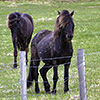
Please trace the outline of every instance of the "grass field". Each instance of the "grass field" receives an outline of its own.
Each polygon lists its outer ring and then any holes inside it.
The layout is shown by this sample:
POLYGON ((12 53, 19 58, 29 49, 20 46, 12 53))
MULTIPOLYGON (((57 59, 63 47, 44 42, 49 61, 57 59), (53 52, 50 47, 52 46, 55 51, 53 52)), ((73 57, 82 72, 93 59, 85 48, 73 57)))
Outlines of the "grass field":
MULTIPOLYGON (((59 79, 57 85, 57 95, 45 94, 43 85, 41 77, 39 75, 39 80, 40 94, 36 94, 34 91, 34 85, 27 91, 27 96, 28 100, 78 100, 79 98, 79 86, 78 82, 77 59, 76 54, 77 56, 77 50, 82 48, 85 49, 86 72, 87 95, 88 100, 100 100, 100 4, 99 0, 98 0, 94 2, 79 2, 75 3, 75 2, 71 3, 65 2, 55 2, 53 1, 43 2, 37 1, 39 2, 23 2, 19 1, 15 2, 4 2, 0 1, 0 100, 7 100, 11 99, 20 100, 20 70, 19 66, 18 67, 18 69, 12 69, 13 65, 13 48, 10 30, 7 27, 6 23, 8 14, 17 11, 23 13, 27 13, 31 15, 34 21, 34 31, 33 36, 39 31, 44 29, 53 30, 54 26, 57 16, 57 10, 62 11, 60 10, 66 9, 70 11, 71 13, 74 9, 75 13, 73 17, 75 25, 74 36, 73 40, 71 41, 73 42, 74 54, 72 60, 72 62, 70 68, 70 74, 69 85, 70 91, 66 94, 63 93, 63 73, 64 71, 63 66, 59 66, 59 79)), ((52 90, 52 79, 53 75, 52 68, 48 73, 48 79, 50 80, 51 88, 52 90)), ((41 63, 40 67, 42 67, 44 63, 41 63)), ((30 59, 30 50, 28 58, 30 59)), ((18 59, 18 65, 19 65, 19 60, 19 56, 18 59)), ((27 68, 27 75, 28 73, 28 66, 27 68)))

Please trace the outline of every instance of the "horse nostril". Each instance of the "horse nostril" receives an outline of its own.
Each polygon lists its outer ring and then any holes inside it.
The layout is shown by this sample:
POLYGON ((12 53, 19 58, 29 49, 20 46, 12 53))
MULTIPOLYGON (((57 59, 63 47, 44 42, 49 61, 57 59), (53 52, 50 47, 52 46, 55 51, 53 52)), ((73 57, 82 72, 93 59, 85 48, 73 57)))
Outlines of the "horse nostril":
POLYGON ((73 37, 73 35, 69 35, 68 38, 72 39, 73 37))

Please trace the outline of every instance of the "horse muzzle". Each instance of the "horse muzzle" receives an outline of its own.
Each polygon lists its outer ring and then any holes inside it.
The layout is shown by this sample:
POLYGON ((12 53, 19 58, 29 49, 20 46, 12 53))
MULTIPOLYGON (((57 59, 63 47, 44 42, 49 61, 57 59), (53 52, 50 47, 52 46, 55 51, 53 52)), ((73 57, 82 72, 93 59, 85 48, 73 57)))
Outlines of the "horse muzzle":
POLYGON ((71 41, 73 37, 73 35, 68 35, 67 37, 68 41, 71 41))

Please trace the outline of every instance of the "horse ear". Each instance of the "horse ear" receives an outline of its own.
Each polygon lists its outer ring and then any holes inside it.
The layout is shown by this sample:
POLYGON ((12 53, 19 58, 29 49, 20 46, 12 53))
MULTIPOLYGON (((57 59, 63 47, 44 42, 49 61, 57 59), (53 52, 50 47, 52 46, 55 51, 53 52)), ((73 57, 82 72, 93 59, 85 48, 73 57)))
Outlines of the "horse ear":
POLYGON ((71 13, 71 15, 72 17, 74 13, 74 9, 71 13))
POLYGON ((58 10, 58 15, 60 15, 60 12, 58 10))

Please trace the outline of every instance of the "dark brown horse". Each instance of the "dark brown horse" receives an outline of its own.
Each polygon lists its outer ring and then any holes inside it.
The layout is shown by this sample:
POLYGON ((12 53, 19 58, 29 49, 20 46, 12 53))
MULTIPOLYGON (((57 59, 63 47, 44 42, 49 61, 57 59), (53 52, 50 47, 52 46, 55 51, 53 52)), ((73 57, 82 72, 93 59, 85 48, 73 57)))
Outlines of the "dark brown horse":
POLYGON ((41 59, 45 64, 40 70, 40 73, 43 79, 43 82, 46 93, 50 93, 50 86, 46 75, 49 69, 53 67, 54 74, 53 77, 53 88, 52 93, 55 94, 56 94, 56 85, 58 78, 58 65, 60 64, 64 64, 64 93, 65 93, 69 90, 68 86, 69 72, 69 67, 71 62, 71 58, 73 54, 73 49, 71 39, 72 41, 74 29, 74 25, 72 17, 73 13, 74 15, 74 10, 72 13, 68 13, 70 12, 66 10, 62 10, 62 12, 58 12, 59 16, 57 18, 55 25, 54 30, 53 32, 48 30, 43 30, 37 33, 33 39, 31 43, 31 59, 30 63, 29 74, 27 80, 27 85, 28 89, 32 84, 32 81, 35 80, 35 89, 36 93, 39 93, 38 78, 38 67, 41 59))
POLYGON ((26 51, 26 61, 28 61, 27 56, 28 50, 28 46, 30 42, 32 35, 34 26, 33 25, 33 20, 31 16, 27 14, 16 12, 9 14, 8 17, 8 27, 11 29, 12 39, 14 50, 14 63, 13 68, 17 68, 17 46, 19 50, 22 51, 26 51))

